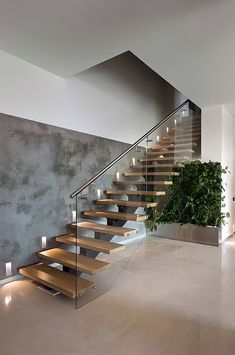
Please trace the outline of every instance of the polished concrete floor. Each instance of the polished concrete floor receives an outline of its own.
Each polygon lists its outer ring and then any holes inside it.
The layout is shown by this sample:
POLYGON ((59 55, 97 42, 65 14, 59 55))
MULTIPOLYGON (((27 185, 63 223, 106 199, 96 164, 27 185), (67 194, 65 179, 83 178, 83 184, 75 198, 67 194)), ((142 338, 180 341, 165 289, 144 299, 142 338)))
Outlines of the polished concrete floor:
POLYGON ((30 281, 22 280, 3 286, 0 290, 0 355, 9 355, 123 355, 235 355, 235 240, 231 239, 220 248, 159 239, 154 237, 148 237, 142 241, 138 241, 126 249, 129 255, 108 292, 77 310, 74 309, 74 302, 60 295, 53 297, 38 289, 30 281))

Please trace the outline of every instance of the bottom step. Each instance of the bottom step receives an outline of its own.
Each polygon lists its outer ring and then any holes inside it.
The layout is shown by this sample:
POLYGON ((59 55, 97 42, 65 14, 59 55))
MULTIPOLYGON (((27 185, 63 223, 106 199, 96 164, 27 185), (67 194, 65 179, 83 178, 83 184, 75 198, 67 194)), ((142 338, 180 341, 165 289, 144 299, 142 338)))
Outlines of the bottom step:
POLYGON ((78 278, 76 281, 76 276, 52 267, 46 265, 41 263, 21 268, 19 269, 19 273, 46 286, 58 291, 67 296, 71 298, 75 298, 77 294, 79 295, 83 294, 90 289, 95 287, 94 283, 82 278, 78 278), (77 285, 77 291, 76 288, 76 283, 77 285))

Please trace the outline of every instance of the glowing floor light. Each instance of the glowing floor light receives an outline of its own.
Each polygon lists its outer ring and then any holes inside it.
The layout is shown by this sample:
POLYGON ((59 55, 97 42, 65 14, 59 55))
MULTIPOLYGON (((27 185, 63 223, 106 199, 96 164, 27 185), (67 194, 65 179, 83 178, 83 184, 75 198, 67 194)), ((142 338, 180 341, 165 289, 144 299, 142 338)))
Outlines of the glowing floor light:
POLYGON ((5 296, 4 300, 4 304, 7 306, 11 303, 12 299, 11 295, 7 295, 9 296, 5 296))

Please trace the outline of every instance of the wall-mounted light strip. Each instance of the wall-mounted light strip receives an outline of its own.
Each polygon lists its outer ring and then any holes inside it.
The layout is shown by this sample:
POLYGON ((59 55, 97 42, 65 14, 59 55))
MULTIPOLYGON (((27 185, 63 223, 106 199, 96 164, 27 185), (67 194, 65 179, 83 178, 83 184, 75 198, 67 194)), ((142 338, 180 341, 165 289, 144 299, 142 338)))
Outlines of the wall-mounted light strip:
POLYGON ((41 239, 41 245, 42 249, 46 248, 47 246, 47 236, 42 236, 41 239))
POLYGON ((12 275, 12 262, 9 262, 5 263, 5 272, 7 277, 12 275))
POLYGON ((97 189, 97 199, 100 199, 101 197, 101 189, 97 189))
POLYGON ((76 210, 74 211, 72 211, 72 222, 76 222, 76 210))

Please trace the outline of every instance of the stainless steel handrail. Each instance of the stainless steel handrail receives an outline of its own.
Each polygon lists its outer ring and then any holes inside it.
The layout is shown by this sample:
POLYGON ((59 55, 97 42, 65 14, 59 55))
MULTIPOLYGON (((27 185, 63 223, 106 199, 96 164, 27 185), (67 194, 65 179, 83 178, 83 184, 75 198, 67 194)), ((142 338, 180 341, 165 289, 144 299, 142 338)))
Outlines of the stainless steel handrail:
POLYGON ((71 198, 73 198, 79 194, 80 193, 93 182, 98 178, 111 167, 134 148, 157 129, 163 124, 173 115, 181 108, 185 105, 191 100, 188 99, 175 109, 146 133, 118 156, 105 167, 101 170, 85 183, 71 194, 70 195, 71 198))

